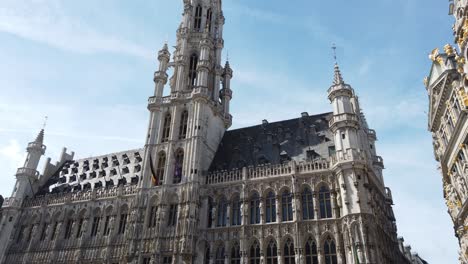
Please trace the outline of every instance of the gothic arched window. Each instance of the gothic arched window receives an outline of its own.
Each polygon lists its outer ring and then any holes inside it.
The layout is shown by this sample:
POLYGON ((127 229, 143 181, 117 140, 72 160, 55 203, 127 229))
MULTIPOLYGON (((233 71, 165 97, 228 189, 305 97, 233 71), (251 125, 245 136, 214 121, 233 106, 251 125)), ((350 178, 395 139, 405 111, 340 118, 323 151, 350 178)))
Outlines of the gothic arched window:
POLYGON ((156 172, 155 178, 156 176, 156 181, 153 181, 153 185, 160 185, 163 183, 164 179, 165 170, 166 162, 166 156, 165 152, 161 152, 159 155, 158 160, 156 172))
POLYGON ((202 9, 201 5, 198 5, 195 10, 195 17, 194 24, 194 28, 196 31, 200 31, 201 27, 202 13, 202 9))
POLYGON ((331 200, 330 195, 330 191, 328 187, 326 186, 322 186, 319 190, 319 194, 320 214, 320 218, 330 218, 332 217, 331 200))
POLYGON ((306 264, 318 264, 318 257, 317 246, 315 242, 310 238, 309 239, 306 244, 305 247, 306 264))
POLYGON ((325 264, 335 264, 339 263, 337 261, 336 247, 335 243, 331 237, 328 237, 324 244, 324 248, 325 264))
POLYGON ((185 139, 187 135, 188 123, 188 111, 186 110, 182 112, 181 117, 179 131, 179 139, 185 139))
POLYGON ((231 225, 234 226, 241 225, 241 202, 238 196, 237 196, 232 200, 231 213, 231 225))
POLYGON ((206 247, 205 251, 205 255, 204 264, 210 264, 210 247, 208 243, 208 241, 206 247))
POLYGON ((156 225, 157 219, 157 215, 158 207, 156 203, 157 202, 153 202, 150 206, 150 210, 148 220, 148 228, 154 228, 156 225))
POLYGON ((282 206, 282 221, 292 221, 293 219, 292 200, 292 194, 288 191, 287 190, 283 192, 281 200, 282 206))
POLYGON ((225 250, 223 246, 219 246, 221 247, 218 247, 216 254, 215 264, 224 264, 225 258, 225 250))
POLYGON ((275 194, 271 191, 270 191, 267 196, 266 199, 265 216, 266 218, 265 219, 266 223, 275 222, 276 222, 276 201, 275 194))
POLYGON ((250 248, 250 255, 249 253, 250 264, 260 264, 260 247, 258 241, 254 241, 250 248))
POLYGON ((266 263, 269 264, 276 264, 278 263, 277 252, 277 248, 276 244, 274 240, 271 240, 267 247, 266 258, 266 263))
POLYGON ((227 201, 223 196, 218 203, 217 216, 217 226, 219 227, 226 226, 227 222, 227 211, 228 203, 227 201))
POLYGON ((128 208, 125 206, 123 206, 121 210, 119 221, 119 223, 118 234, 122 235, 125 234, 126 229, 127 225, 128 215, 128 208))
POLYGON ((190 88, 192 88, 194 87, 196 83, 197 73, 198 57, 196 54, 192 54, 191 58, 190 56, 189 73, 189 84, 190 88))
POLYGON ((310 189, 311 188, 305 187, 302 194, 302 204, 303 220, 315 219, 314 218, 314 210, 313 199, 313 195, 310 189))
POLYGON ((181 149, 180 149, 176 152, 175 161, 174 172, 173 183, 176 184, 180 183, 182 178, 183 167, 184 155, 184 151, 181 149))
POLYGON ((254 193, 251 198, 250 203, 250 224, 259 224, 260 222, 260 199, 258 193, 254 193))
POLYGON ((233 264, 240 264, 241 257, 240 254, 240 247, 238 243, 236 243, 232 246, 231 251, 231 258, 230 263, 233 264))
POLYGON ((289 239, 288 239, 285 244, 284 247, 284 264, 295 264, 295 258, 294 243, 289 239))
POLYGON ((207 10, 207 13, 206 26, 208 30, 208 32, 211 32, 212 22, 212 10, 211 8, 207 10))
POLYGON ((163 127, 162 134, 161 142, 167 142, 169 140, 170 132, 171 121, 171 117, 170 113, 168 113, 165 115, 163 127))
POLYGON ((212 218, 213 220, 213 212, 214 206, 213 199, 210 197, 208 197, 208 222, 207 227, 210 228, 212 227, 212 222, 213 224, 212 218))

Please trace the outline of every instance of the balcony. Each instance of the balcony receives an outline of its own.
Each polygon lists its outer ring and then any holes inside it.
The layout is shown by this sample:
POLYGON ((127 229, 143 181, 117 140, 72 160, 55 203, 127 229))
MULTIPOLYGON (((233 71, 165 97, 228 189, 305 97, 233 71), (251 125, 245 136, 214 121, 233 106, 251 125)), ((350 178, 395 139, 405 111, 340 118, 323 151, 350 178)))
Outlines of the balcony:
POLYGON ((346 113, 342 113, 344 114, 334 115, 329 122, 330 129, 331 128, 340 124, 338 123, 343 123, 347 125, 356 126, 358 126, 358 119, 356 115, 354 114, 346 113))
POLYGON ((36 176, 36 177, 39 176, 39 172, 38 171, 34 169, 24 168, 18 168, 17 171, 16 175, 18 176, 19 175, 36 176))

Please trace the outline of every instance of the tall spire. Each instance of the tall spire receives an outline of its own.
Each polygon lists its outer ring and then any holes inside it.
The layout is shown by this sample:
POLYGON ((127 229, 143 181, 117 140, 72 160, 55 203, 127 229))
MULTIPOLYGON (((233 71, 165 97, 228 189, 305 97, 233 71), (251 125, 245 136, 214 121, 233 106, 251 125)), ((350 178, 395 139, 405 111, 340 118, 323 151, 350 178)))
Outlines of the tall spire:
POLYGON ((344 84, 344 82, 341 72, 339 68, 338 63, 335 63, 334 70, 334 80, 333 84, 336 85, 344 84))
POLYGON ((344 80, 343 79, 338 65, 337 58, 337 54, 336 50, 337 48, 335 43, 332 44, 332 45, 334 60, 335 64, 334 69, 334 83, 332 84, 337 85, 344 84, 344 80))
POLYGON ((42 145, 44 140, 44 129, 41 129, 34 142, 42 145))

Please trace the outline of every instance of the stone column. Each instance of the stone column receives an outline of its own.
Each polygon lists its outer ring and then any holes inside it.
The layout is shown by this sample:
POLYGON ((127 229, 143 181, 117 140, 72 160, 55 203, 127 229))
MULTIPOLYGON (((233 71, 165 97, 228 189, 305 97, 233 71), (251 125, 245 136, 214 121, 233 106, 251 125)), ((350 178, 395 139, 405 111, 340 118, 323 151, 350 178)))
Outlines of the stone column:
POLYGON ((313 192, 314 211, 314 219, 320 219, 319 210, 320 205, 319 203, 318 194, 315 192, 313 192))
POLYGON ((283 222, 282 221, 282 206, 281 195, 276 195, 276 201, 275 205, 276 209, 276 221, 279 223, 283 222))

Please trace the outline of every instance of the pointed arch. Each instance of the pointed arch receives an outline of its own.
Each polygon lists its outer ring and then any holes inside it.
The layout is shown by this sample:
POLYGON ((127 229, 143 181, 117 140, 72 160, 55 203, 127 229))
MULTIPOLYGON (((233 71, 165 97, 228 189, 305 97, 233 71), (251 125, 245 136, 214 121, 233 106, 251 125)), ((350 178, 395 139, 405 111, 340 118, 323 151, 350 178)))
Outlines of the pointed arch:
POLYGON ((223 195, 218 202, 217 217, 217 225, 218 227, 222 227, 226 226, 227 222, 227 211, 228 203, 225 197, 223 195))
POLYGON ((173 179, 173 183, 176 184, 180 183, 182 179, 183 168, 184 156, 184 150, 180 148, 176 152, 175 159, 174 174, 173 179))
POLYGON ((260 246, 258 240, 255 240, 252 244, 249 251, 249 256, 250 264, 260 264, 260 246))
POLYGON ((320 218, 324 219, 325 218, 332 218, 331 198, 330 188, 326 185, 322 185, 319 190, 319 198, 320 214, 320 218))
POLYGON ((294 244, 290 237, 288 238, 285 243, 284 245, 283 252, 284 260, 284 264, 295 264, 295 255, 294 244))
POLYGON ((305 245, 305 253, 306 263, 309 264, 318 264, 318 256, 317 245, 314 240, 310 237, 307 241, 305 245))
POLYGON ((241 225, 242 220, 241 203, 240 198, 238 194, 237 194, 235 195, 234 195, 231 201, 231 224, 232 226, 236 226, 241 225))
POLYGON ((278 263, 277 250, 277 245, 275 240, 273 239, 271 239, 267 246, 266 251, 266 263, 269 264, 276 264, 278 263))
POLYGON ((250 200, 250 224, 259 224, 260 222, 260 198, 258 193, 256 192, 255 192, 251 195, 250 200))
POLYGON ((231 248, 230 261, 231 264, 240 264, 241 259, 240 250, 240 246, 238 242, 235 242, 231 248))
POLYGON ((194 24, 194 30, 199 31, 201 30, 202 11, 202 7, 201 5, 197 5, 195 9, 194 24))
POLYGON ((156 172, 155 178, 156 176, 156 181, 153 181, 153 186, 162 185, 164 181, 164 177, 166 164, 166 153, 163 151, 162 151, 158 154, 158 158, 156 172))
POLYGON ((335 241, 330 237, 332 236, 328 236, 328 237, 324 242, 324 250, 325 264, 335 264, 339 263, 337 261, 336 246, 335 241))
POLYGON ((150 202, 148 205, 148 215, 147 224, 148 228, 152 228, 156 227, 157 218, 158 206, 158 202, 157 204, 158 198, 157 196, 153 196, 150 200, 150 202))
POLYGON ((204 255, 204 264, 210 264, 210 258, 211 254, 210 249, 210 245, 207 241, 206 244, 204 255))
POLYGON ((288 190, 284 190, 281 197, 282 215, 282 221, 292 221, 293 219, 292 199, 292 195, 290 191, 288 190))
POLYGON ((119 221, 118 232, 119 235, 124 235, 126 231, 128 218, 128 206, 125 204, 121 206, 120 211, 119 221))
POLYGON ((224 264, 225 260, 225 249, 223 245, 220 245, 217 249, 216 253, 215 264, 224 264))
POLYGON ((311 190, 307 185, 303 190, 301 196, 302 206, 303 220, 307 220, 314 219, 314 209, 313 198, 313 194, 311 190))
POLYGON ((190 88, 194 88, 196 83, 197 73, 198 57, 196 53, 192 54, 190 58, 189 69, 189 84, 190 88))
POLYGON ((214 203, 213 199, 210 195, 208 198, 208 220, 207 227, 210 228, 213 226, 213 217, 214 203))
POLYGON ((171 115, 169 112, 165 114, 164 120, 162 134, 161 142, 165 142, 169 141, 170 133, 171 122, 172 118, 171 119, 171 115))
POLYGON ((265 199, 265 222, 267 223, 276 222, 276 199, 275 194, 273 191, 269 191, 265 199))
POLYGON ((213 13, 211 8, 210 7, 207 11, 206 20, 206 27, 208 32, 211 32, 212 26, 212 19, 213 13))
POLYGON ((184 110, 181 115, 179 130, 179 139, 184 139, 187 137, 188 123, 188 119, 189 115, 187 110, 184 110))

